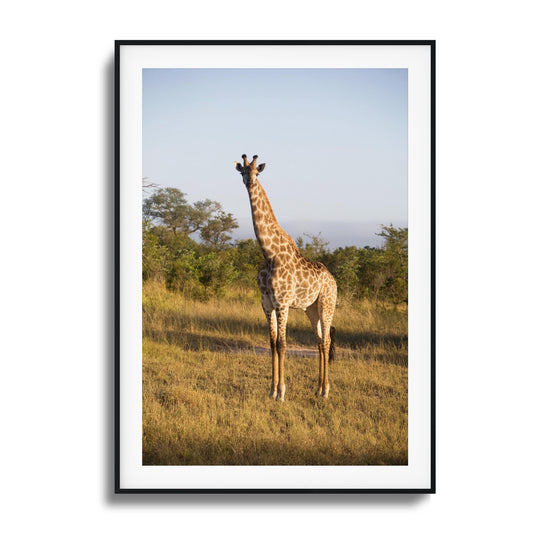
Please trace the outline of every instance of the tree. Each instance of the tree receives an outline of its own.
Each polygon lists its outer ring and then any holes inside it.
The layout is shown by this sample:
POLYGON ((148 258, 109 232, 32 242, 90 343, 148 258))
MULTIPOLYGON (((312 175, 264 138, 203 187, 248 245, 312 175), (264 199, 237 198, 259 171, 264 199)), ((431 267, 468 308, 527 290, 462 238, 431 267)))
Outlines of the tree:
POLYGON ((261 248, 256 239, 243 239, 236 242, 228 251, 230 253, 232 262, 238 274, 238 280, 240 284, 252 289, 257 289, 257 283, 256 279, 259 271, 263 265, 265 260, 261 248))
POLYGON ((187 236, 198 232, 202 240, 209 246, 218 250, 224 248, 230 239, 229 233, 239 226, 232 214, 224 212, 220 203, 209 199, 198 201, 192 205, 188 204, 185 198, 185 194, 178 189, 171 187, 159 189, 143 201, 143 215, 146 220, 152 220, 158 222, 168 229, 175 235, 181 234, 187 236))
POLYGON ((329 242, 324 239, 319 231, 318 235, 314 235, 306 233, 303 234, 311 241, 304 244, 304 240, 302 236, 299 236, 296 240, 296 244, 303 255, 309 259, 316 261, 320 261, 328 252, 328 248, 329 242))
POLYGON ((210 294, 217 295, 222 295, 226 287, 230 285, 237 275, 233 265, 230 261, 226 261, 222 254, 211 252, 198 258, 198 266, 200 273, 198 278, 204 289, 204 298, 207 298, 210 294))
POLYGON ((226 213, 220 210, 219 210, 214 217, 210 219, 202 226, 200 231, 202 240, 207 244, 218 250, 225 248, 231 238, 229 234, 234 229, 238 228, 238 225, 235 219, 231 213, 226 213))
POLYGON ((385 280, 383 254, 383 250, 367 246, 358 250, 357 254, 359 285, 359 292, 360 296, 369 298, 371 297, 376 301, 379 299, 385 280))
POLYGON ((148 177, 143 177, 142 180, 142 191, 143 195, 146 194, 150 194, 151 190, 159 188, 158 187, 158 185, 150 181, 148 177))
POLYGON ((385 276, 385 288, 390 299, 395 303, 406 302, 408 297, 408 228, 396 228, 391 224, 388 226, 381 225, 381 232, 377 234, 385 239, 384 250, 385 276))
POLYGON ((360 296, 361 287, 360 286, 360 263, 358 250, 356 246, 349 246, 351 247, 337 248, 328 258, 326 265, 335 278, 338 286, 339 292, 349 297, 356 297, 360 296))
POLYGON ((170 255, 168 248, 162 244, 159 238, 153 232, 153 228, 149 221, 144 220, 142 227, 142 273, 143 279, 154 278, 162 280, 165 276, 170 255))
POLYGON ((408 228, 395 228, 391 223, 389 226, 381 225, 381 231, 377 235, 385 238, 384 248, 395 252, 401 255, 406 255, 408 247, 408 228))
POLYGON ((184 230, 187 226, 187 215, 189 207, 185 199, 185 194, 178 189, 169 187, 157 190, 154 194, 144 200, 143 205, 143 217, 146 219, 152 219, 161 223, 167 227, 174 233, 184 230))
MULTIPOLYGON (((180 291, 193 298, 205 298, 222 295, 229 285, 234 284, 256 290, 256 276, 264 261, 262 251, 255 239, 242 240, 230 245, 231 232, 239 226, 232 214, 224 212, 219 202, 207 199, 190 204, 186 200, 186 195, 177 188, 159 188, 144 180, 143 192, 151 195, 143 200, 143 248, 142 253, 143 279, 154 279, 165 280, 169 288, 180 291), (190 238, 195 233, 199 239, 190 238)), ((392 225, 382 225, 378 235, 384 239, 384 245, 380 248, 350 246, 329 251, 327 242, 320 233, 316 235, 305 233, 295 240, 303 255, 310 259, 324 263, 336 279, 339 293, 348 299, 363 298, 398 303, 407 302, 408 290, 408 228, 397 228, 392 225)))
POLYGON ((184 229, 185 233, 190 234, 202 229, 215 213, 223 211, 220 203, 208 199, 195 202, 192 206, 188 206, 188 209, 186 215, 185 225, 184 229))

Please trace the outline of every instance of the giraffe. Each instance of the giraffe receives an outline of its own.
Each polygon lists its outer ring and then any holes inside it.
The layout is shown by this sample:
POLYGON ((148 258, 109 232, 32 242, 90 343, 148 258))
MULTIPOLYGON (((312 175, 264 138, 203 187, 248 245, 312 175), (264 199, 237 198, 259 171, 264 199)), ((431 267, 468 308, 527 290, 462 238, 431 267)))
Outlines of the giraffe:
POLYGON ((272 360, 272 379, 270 397, 283 402, 285 394, 284 363, 286 348, 286 330, 289 308, 303 309, 308 316, 316 338, 319 354, 319 376, 316 394, 327 399, 329 391, 328 361, 333 360, 335 328, 331 326, 336 303, 337 287, 334 278, 322 263, 311 261, 303 256, 292 239, 278 224, 267 196, 257 177, 264 170, 265 163, 257 165, 258 156, 254 155, 250 164, 246 154, 242 154, 243 164, 235 161, 235 168, 241 175, 249 195, 254 231, 264 257, 265 262, 257 277, 261 295, 261 302, 270 330, 270 344, 272 360))

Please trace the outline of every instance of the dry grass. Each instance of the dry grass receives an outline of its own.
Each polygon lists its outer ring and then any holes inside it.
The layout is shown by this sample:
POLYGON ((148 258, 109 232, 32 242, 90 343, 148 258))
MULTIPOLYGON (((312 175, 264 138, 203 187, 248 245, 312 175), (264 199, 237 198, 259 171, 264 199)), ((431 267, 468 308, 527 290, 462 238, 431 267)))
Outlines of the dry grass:
MULTIPOLYGON (((249 465, 254 464, 289 465, 328 464, 407 464, 407 309, 374 305, 364 301, 352 306, 342 303, 337 310, 334 323, 337 329, 338 355, 330 370, 331 397, 326 400, 313 396, 318 374, 318 359, 288 355, 286 362, 286 402, 282 404, 269 399, 271 359, 263 354, 268 345, 267 328, 258 299, 253 295, 241 295, 237 298, 205 302, 187 300, 157 284, 146 284, 143 294, 143 463, 148 465, 203 464, 249 465)), ((306 316, 301 312, 290 311, 288 336, 290 347, 314 349, 314 339, 306 316)))

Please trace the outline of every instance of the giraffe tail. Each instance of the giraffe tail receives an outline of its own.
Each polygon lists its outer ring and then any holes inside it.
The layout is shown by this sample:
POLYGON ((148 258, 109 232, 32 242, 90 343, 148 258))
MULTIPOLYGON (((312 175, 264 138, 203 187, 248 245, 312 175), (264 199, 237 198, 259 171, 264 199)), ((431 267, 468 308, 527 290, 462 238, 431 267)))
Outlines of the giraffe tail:
POLYGON ((330 329, 330 337, 331 341, 329 350, 329 354, 328 361, 330 362, 334 361, 335 355, 335 337, 336 331, 335 327, 331 326, 330 329))

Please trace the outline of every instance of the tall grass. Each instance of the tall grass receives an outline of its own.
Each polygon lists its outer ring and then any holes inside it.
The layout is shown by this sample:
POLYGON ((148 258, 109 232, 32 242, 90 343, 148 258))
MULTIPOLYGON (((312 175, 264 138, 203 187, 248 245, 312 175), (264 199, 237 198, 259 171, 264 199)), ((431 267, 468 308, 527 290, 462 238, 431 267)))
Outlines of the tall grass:
POLYGON ((288 333, 289 349, 286 361, 286 402, 282 404, 269 398, 271 364, 268 356, 268 331, 257 295, 244 292, 225 299, 203 302, 190 300, 155 283, 147 283, 143 291, 143 463, 153 465, 192 464, 261 464, 284 465, 331 464, 407 464, 407 307, 376 305, 366 302, 340 302, 333 322, 337 329, 337 360, 330 366, 331 397, 326 400, 314 396, 318 375, 318 358, 298 356, 317 352, 309 323, 303 312, 290 311, 288 333))

